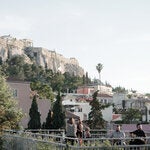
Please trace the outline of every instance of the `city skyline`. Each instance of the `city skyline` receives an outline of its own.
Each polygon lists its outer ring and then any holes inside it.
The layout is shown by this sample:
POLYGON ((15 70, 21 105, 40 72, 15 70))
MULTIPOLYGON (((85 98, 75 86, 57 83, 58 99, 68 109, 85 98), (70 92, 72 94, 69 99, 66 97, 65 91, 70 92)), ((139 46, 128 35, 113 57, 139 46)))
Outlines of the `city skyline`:
POLYGON ((0 16, 1 20, 0 29, 0 36, 10 34, 10 35, 19 39, 25 38, 32 39, 35 47, 38 46, 53 50, 67 58, 74 57, 78 60, 81 67, 88 73, 90 78, 98 78, 98 73, 95 66, 99 63, 103 64, 103 68, 101 72, 101 78, 102 82, 106 81, 114 87, 120 86, 129 89, 137 90, 139 92, 146 93, 150 93, 149 84, 150 84, 150 80, 149 76, 150 72, 148 68, 150 64, 149 58, 150 54, 150 19, 149 21, 150 13, 150 1, 146 0, 143 1, 139 0, 128 0, 124 1, 116 0, 113 1, 109 0, 55 0, 51 0, 43 2, 42 0, 35 0, 27 1, 23 0, 19 1, 15 0, 12 1, 6 0, 0 3, 0 16))

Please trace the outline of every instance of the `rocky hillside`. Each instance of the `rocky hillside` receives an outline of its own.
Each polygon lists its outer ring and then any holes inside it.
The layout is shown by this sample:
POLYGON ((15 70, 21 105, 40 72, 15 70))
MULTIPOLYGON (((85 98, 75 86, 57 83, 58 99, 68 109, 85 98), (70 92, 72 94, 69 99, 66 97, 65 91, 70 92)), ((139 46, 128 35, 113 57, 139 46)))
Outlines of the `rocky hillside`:
POLYGON ((46 68, 51 69, 55 72, 60 71, 63 73, 66 72, 73 73, 76 75, 82 76, 84 73, 84 71, 82 67, 80 67, 78 61, 74 58, 66 58, 62 55, 50 50, 40 47, 33 47, 33 43, 32 40, 26 39, 19 39, 19 40, 10 36, 11 35, 6 35, 8 36, 1 36, 0 39, 0 56, 2 60, 3 61, 4 61, 8 58, 10 58, 14 56, 15 55, 22 55, 24 56, 27 63, 33 63, 31 62, 35 61, 37 65, 40 65, 46 68))

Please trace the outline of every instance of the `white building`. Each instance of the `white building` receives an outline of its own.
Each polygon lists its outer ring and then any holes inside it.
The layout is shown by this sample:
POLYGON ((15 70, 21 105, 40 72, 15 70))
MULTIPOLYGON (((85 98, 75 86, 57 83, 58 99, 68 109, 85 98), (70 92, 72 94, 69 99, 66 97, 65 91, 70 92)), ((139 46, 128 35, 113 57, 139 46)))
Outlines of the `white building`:
POLYGON ((115 106, 119 109, 123 108, 122 107, 122 101, 127 99, 127 97, 125 93, 114 93, 113 96, 113 102, 115 106))
POLYGON ((142 121, 150 122, 150 100, 144 99, 127 99, 129 100, 125 100, 125 109, 131 108, 135 109, 139 109, 141 111, 142 115, 142 121))
MULTIPOLYGON (((90 111, 91 111, 91 105, 90 107, 89 102, 78 102, 75 100, 69 99, 71 100, 65 100, 61 103, 64 105, 66 109, 66 110, 70 111, 74 114, 80 117, 82 121, 83 120, 88 120, 88 116, 90 111)), ((108 121, 109 123, 112 119, 112 106, 111 106, 107 108, 106 108, 103 110, 102 111, 103 116, 104 120, 108 121)))
POLYGON ((109 104, 107 103, 112 104, 113 102, 113 96, 106 94, 99 94, 98 92, 97 98, 99 101, 100 102, 104 104, 109 104))
POLYGON ((76 100, 75 100, 69 99, 71 100, 65 100, 61 103, 65 106, 66 110, 70 111, 74 114, 80 117, 82 121, 83 120, 88 120, 88 115, 91 110, 91 108, 88 102, 76 102, 76 100))

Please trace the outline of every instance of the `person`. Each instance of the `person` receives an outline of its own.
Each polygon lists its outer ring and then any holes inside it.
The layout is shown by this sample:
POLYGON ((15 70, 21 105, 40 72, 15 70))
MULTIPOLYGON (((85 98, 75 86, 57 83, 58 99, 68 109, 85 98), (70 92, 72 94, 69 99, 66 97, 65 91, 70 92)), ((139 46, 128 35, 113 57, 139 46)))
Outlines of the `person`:
MULTIPOLYGON (((86 127, 85 130, 84 134, 84 138, 91 138, 90 128, 88 127, 86 127)), ((86 140, 84 140, 84 143, 87 144, 89 142, 86 140)))
POLYGON ((130 144, 133 145, 142 145, 146 143, 146 137, 145 139, 146 135, 145 133, 142 129, 142 124, 138 123, 136 126, 137 128, 138 129, 132 132, 129 133, 133 135, 131 136, 138 137, 142 137, 137 139, 135 137, 134 141, 130 144))
POLYGON ((76 134, 78 138, 82 138, 83 136, 83 125, 81 120, 80 118, 77 124, 77 130, 76 134))
POLYGON ((87 138, 91 138, 90 128, 88 127, 86 127, 85 130, 84 137, 87 138))
POLYGON ((121 132, 121 127, 122 126, 118 125, 117 124, 116 129, 111 135, 110 138, 114 138, 113 141, 113 145, 115 145, 116 144, 117 145, 121 145, 126 143, 122 140, 125 138, 125 134, 122 130, 121 132))
POLYGON ((77 127, 75 123, 75 121, 74 118, 70 118, 67 124, 67 126, 66 126, 66 135, 67 137, 70 137, 67 139, 67 141, 71 142, 71 145, 74 145, 75 142, 75 139, 72 138, 76 138, 77 136, 76 137, 77 127), (70 139, 69 139, 70 138, 70 139))
POLYGON ((76 134, 78 139, 79 139, 79 144, 82 145, 83 131, 83 125, 81 119, 79 119, 77 125, 77 130, 76 134))

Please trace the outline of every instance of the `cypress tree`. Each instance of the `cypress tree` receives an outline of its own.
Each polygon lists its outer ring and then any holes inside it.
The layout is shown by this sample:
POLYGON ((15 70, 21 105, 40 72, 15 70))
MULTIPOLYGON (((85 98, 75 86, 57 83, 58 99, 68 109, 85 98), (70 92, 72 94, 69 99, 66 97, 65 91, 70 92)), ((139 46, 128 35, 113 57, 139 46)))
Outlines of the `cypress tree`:
POLYGON ((29 113, 30 119, 28 123, 28 129, 40 129, 41 127, 40 117, 40 113, 38 111, 38 107, 36 99, 36 95, 34 95, 31 106, 29 113))
POLYGON ((52 123, 52 116, 53 114, 51 110, 49 110, 46 120, 45 127, 47 129, 52 129, 53 128, 52 123))
POLYGON ((98 91, 96 91, 93 95, 93 99, 90 103, 91 107, 91 112, 89 114, 89 124, 91 128, 103 128, 104 126, 104 122, 105 122, 103 118, 102 112, 102 108, 103 110, 106 106, 101 104, 98 100, 97 97, 98 91))
POLYGON ((53 127, 54 129, 58 129, 64 127, 65 125, 65 113, 62 103, 62 97, 60 96, 60 92, 58 92, 58 94, 56 98, 56 100, 53 107, 53 127))

